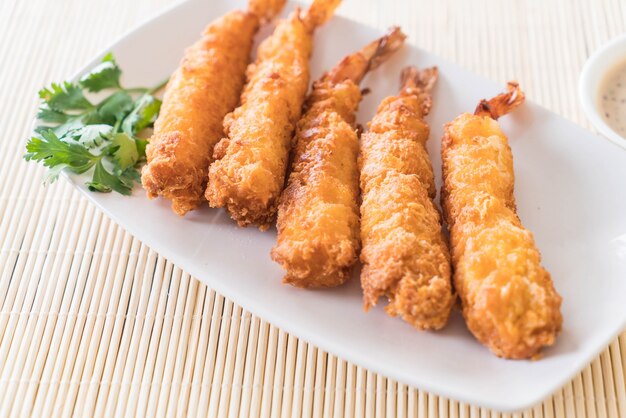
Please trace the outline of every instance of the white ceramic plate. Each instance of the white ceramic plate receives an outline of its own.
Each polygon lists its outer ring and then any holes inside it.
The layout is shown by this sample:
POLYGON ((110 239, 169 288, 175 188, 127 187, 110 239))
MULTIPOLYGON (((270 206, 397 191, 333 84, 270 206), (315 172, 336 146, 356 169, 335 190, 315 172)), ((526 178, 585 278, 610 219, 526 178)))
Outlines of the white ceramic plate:
MULTIPOLYGON (((626 154, 622 149, 531 103, 501 120, 504 131, 509 135, 515 158, 517 200, 520 216, 527 227, 532 231, 563 300, 564 329, 555 346, 547 350, 541 361, 508 361, 496 358, 470 335, 457 311, 444 331, 436 333, 417 332, 401 320, 388 317, 381 306, 367 314, 363 313, 358 278, 341 288, 323 291, 303 291, 281 284, 282 271, 268 255, 275 239, 275 230, 263 233, 255 229, 238 229, 223 211, 204 208, 182 219, 174 215, 165 200, 148 201, 138 186, 132 197, 88 192, 83 185, 84 178, 70 177, 80 190, 114 220, 139 239, 217 291, 265 320, 339 357, 406 384, 472 404, 507 411, 529 407, 551 394, 594 358, 624 328, 626 320, 626 154)), ((208 21, 235 7, 245 7, 244 0, 191 0, 165 12, 132 32, 111 47, 124 71, 124 85, 151 85, 165 78, 176 66, 185 47, 194 41, 208 21)), ((363 83, 373 90, 362 103, 359 120, 363 124, 372 116, 379 100, 397 91, 399 71, 407 64, 440 66, 441 77, 435 91, 433 113, 428 117, 433 129, 429 147, 437 174, 440 170, 439 145, 443 124, 465 111, 473 111, 479 99, 498 93, 504 88, 413 46, 407 46, 363 83)), ((343 57, 380 35, 379 31, 344 18, 337 18, 317 33, 312 67, 315 78, 343 57)), ((95 64, 95 59, 80 74, 95 64)))

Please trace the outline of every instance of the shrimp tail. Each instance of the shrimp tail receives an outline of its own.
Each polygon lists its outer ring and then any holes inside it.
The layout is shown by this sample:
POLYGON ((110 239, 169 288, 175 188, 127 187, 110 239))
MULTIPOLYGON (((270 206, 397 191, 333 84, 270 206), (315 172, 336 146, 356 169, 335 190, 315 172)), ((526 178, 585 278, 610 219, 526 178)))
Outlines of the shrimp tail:
POLYGON ((385 35, 370 43, 362 49, 354 54, 347 56, 335 67, 328 73, 327 78, 334 83, 338 83, 348 79, 353 81, 357 84, 363 79, 368 72, 377 68, 405 43, 406 36, 399 27, 392 27, 385 35))
POLYGON ((401 74, 401 95, 414 95, 418 97, 420 101, 422 113, 422 116, 426 116, 429 112, 432 104, 432 90, 438 78, 438 68, 434 67, 426 68, 421 70, 413 66, 409 66, 404 69, 401 74))
POLYGON ((341 0, 314 0, 310 7, 301 18, 306 28, 309 32, 313 32, 318 27, 326 23, 333 15, 335 10, 341 2, 341 0))
POLYGON ((249 0, 248 9, 249 11, 258 17, 261 21, 266 22, 271 20, 279 14, 283 8, 287 0, 249 0))
POLYGON ((512 111, 524 102, 525 98, 525 95, 516 81, 510 81, 507 85, 507 92, 499 95, 489 100, 483 99, 478 105, 474 113, 476 116, 488 116, 495 120, 502 116, 503 116, 512 111))
POLYGON ((384 62, 396 51, 403 45, 406 38, 406 36, 397 25, 390 28, 384 36, 366 46, 361 52, 368 61, 368 67, 367 71, 371 71, 379 67, 384 62))

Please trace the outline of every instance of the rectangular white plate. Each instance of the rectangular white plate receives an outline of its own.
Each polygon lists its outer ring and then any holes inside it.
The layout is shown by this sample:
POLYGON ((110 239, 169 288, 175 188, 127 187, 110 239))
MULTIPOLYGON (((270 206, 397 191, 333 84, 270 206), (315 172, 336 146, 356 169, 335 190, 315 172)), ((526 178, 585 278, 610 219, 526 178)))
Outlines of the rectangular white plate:
MULTIPOLYGON (((533 231, 546 265, 563 297, 564 329, 555 346, 539 361, 508 361, 496 358, 469 334, 459 313, 455 312, 444 331, 436 333, 418 332, 400 320, 388 317, 380 306, 366 315, 363 311, 358 277, 342 288, 323 291, 303 291, 281 284, 282 271, 268 255, 275 239, 275 230, 263 233, 255 229, 238 229, 223 211, 204 208, 181 219, 172 213, 166 200, 148 201, 139 186, 131 197, 87 192, 81 177, 71 177, 71 181, 104 212, 139 239, 217 291, 271 323, 346 360, 418 388, 458 400, 503 411, 511 411, 529 407, 551 394, 594 358, 626 326, 626 151, 535 105, 530 103, 501 121, 504 130, 509 136, 515 158, 516 194, 520 216, 527 227, 533 231)), ((171 9, 133 31, 108 49, 114 52, 124 72, 124 85, 153 85, 168 76, 178 63, 185 47, 193 42, 208 22, 235 7, 245 7, 244 0, 190 0, 171 9)), ((428 120, 433 128, 429 148, 437 175, 440 171, 439 147, 443 124, 463 112, 472 111, 480 99, 498 93, 505 86, 499 86, 409 44, 362 84, 373 89, 362 104, 358 122, 366 124, 381 99, 397 91, 399 72, 406 65, 437 65, 442 73, 434 94, 434 108, 428 120)), ((312 68, 315 79, 342 57, 381 35, 379 31, 339 16, 317 32, 312 68)), ((78 74, 95 65, 96 59, 78 74)))

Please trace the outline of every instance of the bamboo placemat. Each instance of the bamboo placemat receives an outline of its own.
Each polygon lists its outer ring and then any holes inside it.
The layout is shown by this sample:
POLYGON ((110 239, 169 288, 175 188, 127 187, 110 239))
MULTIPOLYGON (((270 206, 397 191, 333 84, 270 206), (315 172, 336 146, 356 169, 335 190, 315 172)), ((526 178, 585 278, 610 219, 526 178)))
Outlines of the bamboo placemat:
MULTIPOLYGON (((24 143, 37 103, 36 92, 44 83, 64 79, 126 30, 171 4, 172 0, 1 0, 0 5, 0 162, 0 416, 15 415, 56 416, 166 415, 231 416, 343 416, 494 417, 500 414, 425 393, 344 362, 267 324, 206 287, 140 243, 98 211, 63 181, 48 188, 41 187, 42 169, 21 159, 24 143)), ((346 0, 339 12, 381 29, 399 23, 416 44, 501 83, 516 76, 531 99, 587 127, 576 97, 577 76, 586 57, 604 42, 626 30, 626 4, 621 0, 526 0, 434 1, 418 0, 346 0)), ((516 417, 626 417, 626 334, 622 334, 602 355, 551 398, 516 417)))

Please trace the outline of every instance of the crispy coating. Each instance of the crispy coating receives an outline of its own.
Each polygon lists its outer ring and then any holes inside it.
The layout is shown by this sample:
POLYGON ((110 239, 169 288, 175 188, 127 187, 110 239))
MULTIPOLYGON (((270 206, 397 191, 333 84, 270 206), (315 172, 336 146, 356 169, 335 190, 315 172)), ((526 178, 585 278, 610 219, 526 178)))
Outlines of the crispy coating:
POLYGON ((279 24, 272 35, 260 45, 256 62, 247 69, 248 81, 241 98, 241 105, 224 119, 224 128, 226 135, 215 148, 214 155, 216 161, 209 169, 209 183, 205 195, 212 207, 225 207, 232 217, 241 226, 256 224, 263 230, 268 228, 275 215, 278 197, 283 189, 292 136, 295 126, 301 115, 301 110, 309 82, 309 69, 308 60, 311 54, 313 29, 331 15, 340 0, 316 0, 303 18, 298 11, 279 24))
POLYGON ((366 309, 376 304, 380 296, 386 295, 390 301, 385 310, 392 316, 399 316, 418 329, 440 329, 446 324, 454 301, 451 283, 450 255, 443 233, 441 215, 432 200, 435 193, 433 171, 425 145, 429 135, 429 126, 423 121, 430 108, 430 90, 437 77, 436 68, 418 71, 410 66, 404 73, 404 86, 399 95, 386 98, 379 107, 377 113, 369 125, 369 132, 362 135, 359 161, 362 198, 361 215, 362 263, 361 281, 366 309))
POLYGON ((357 259, 359 245, 358 232, 359 225, 358 206, 358 170, 357 166, 358 138, 354 125, 355 113, 361 98, 360 88, 350 79, 336 85, 324 80, 315 84, 313 92, 307 103, 309 109, 298 124, 293 169, 282 197, 277 220, 278 240, 271 254, 273 259, 282 265, 287 270, 283 281, 294 286, 312 288, 337 286, 345 282, 350 276, 350 268, 357 259))
POLYGON ((224 116, 236 106, 245 80, 245 70, 248 63, 254 36, 259 26, 259 19, 269 17, 280 10, 285 0, 254 0, 251 5, 255 11, 263 14, 259 16, 252 12, 233 11, 211 23, 204 31, 200 40, 187 49, 179 67, 170 78, 160 114, 155 124, 155 129, 146 151, 148 164, 142 169, 142 183, 150 199, 160 195, 172 201, 172 210, 181 216, 196 208, 202 203, 208 170, 214 146, 223 135, 222 123, 224 116))
POLYGON ((250 12, 259 17, 263 22, 268 21, 272 19, 280 13, 284 6, 287 0, 249 0, 248 8, 250 12))
POLYGON ((442 201, 447 222, 450 230, 455 287, 462 300, 464 318, 475 337, 500 357, 519 359, 535 357, 541 348, 553 344, 562 324, 560 309, 561 299, 554 288, 550 275, 540 264, 541 258, 531 233, 523 227, 515 211, 513 157, 506 137, 495 120, 522 102, 523 97, 516 84, 510 84, 510 91, 478 106, 476 115, 464 114, 445 126, 442 150, 444 187, 442 193, 442 201))
POLYGON ((284 282, 298 287, 313 288, 338 286, 349 279, 352 265, 357 261, 359 247, 358 176, 358 137, 355 127, 355 114, 361 99, 361 93, 357 83, 361 80, 376 58, 389 55, 403 44, 404 35, 395 27, 388 35, 370 44, 357 53, 347 57, 319 81, 315 83, 311 94, 307 100, 307 110, 297 126, 293 164, 287 187, 281 196, 277 224, 278 232, 277 243, 271 254, 273 259, 285 268, 284 282))

